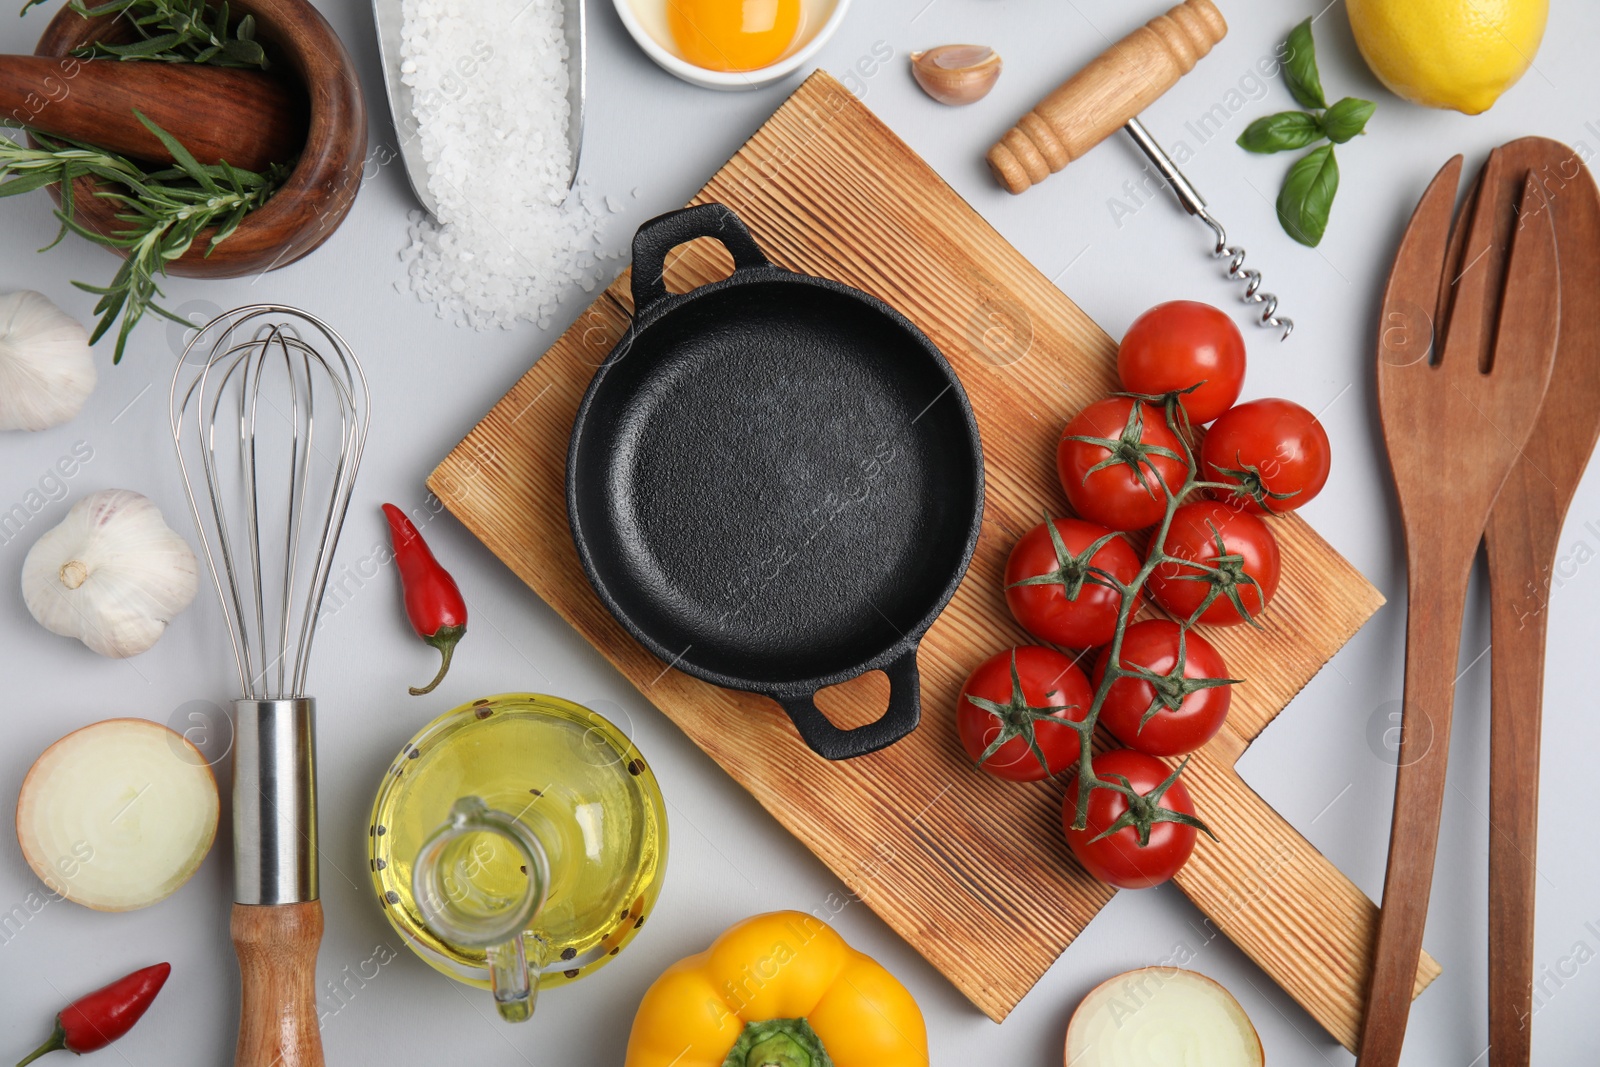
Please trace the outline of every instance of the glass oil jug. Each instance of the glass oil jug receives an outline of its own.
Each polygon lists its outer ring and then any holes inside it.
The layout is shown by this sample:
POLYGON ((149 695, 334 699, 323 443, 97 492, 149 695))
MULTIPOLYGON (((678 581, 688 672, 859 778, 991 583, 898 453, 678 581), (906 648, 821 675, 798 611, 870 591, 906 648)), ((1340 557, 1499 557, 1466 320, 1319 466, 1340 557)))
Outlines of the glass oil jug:
POLYGON ((653 774, 627 736, 596 712, 556 697, 509 693, 472 702, 433 720, 400 751, 378 791, 369 828, 369 866, 379 901, 390 922, 419 956, 449 977, 492 990, 500 1016, 514 1022, 530 1017, 539 988, 564 984, 596 970, 620 952, 639 930, 658 896, 666 863, 667 831, 664 802, 653 774))

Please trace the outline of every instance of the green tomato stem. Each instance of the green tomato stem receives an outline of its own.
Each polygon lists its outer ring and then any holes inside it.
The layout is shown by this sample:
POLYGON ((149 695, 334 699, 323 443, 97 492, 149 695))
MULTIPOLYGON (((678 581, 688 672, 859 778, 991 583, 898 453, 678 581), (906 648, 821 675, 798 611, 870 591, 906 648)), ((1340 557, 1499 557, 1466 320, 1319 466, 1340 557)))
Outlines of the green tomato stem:
MULTIPOLYGON (((1123 583, 1110 574, 1101 575, 1107 584, 1122 594, 1114 636, 1105 653, 1106 669, 1085 718, 1075 726, 1083 740, 1078 757, 1075 813, 1072 828, 1080 831, 1087 826, 1088 797, 1093 789, 1100 788, 1121 792, 1115 784, 1096 778, 1092 768, 1093 749, 1089 742, 1110 689, 1118 680, 1139 675, 1122 667, 1122 643, 1133 612, 1148 580, 1158 567, 1174 560, 1164 550, 1172 521, 1178 508, 1187 496, 1206 483, 1201 479, 1199 466, 1185 426, 1179 424, 1183 412, 1176 404, 1168 404, 1165 411, 1167 425, 1182 444, 1185 475, 1182 485, 1176 489, 1162 485, 1167 491, 1164 514, 1151 537, 1149 550, 1141 568, 1131 581, 1123 583)), ((1139 409, 1135 406, 1130 412, 1127 433, 1132 427, 1139 409)), ((1195 819, 1196 827, 1214 837, 1204 824, 1195 819)), ((1184 667, 1181 657, 1175 669, 1181 678, 1184 667)), ((1196 620, 1192 618, 1182 625, 1190 625, 1196 620)))

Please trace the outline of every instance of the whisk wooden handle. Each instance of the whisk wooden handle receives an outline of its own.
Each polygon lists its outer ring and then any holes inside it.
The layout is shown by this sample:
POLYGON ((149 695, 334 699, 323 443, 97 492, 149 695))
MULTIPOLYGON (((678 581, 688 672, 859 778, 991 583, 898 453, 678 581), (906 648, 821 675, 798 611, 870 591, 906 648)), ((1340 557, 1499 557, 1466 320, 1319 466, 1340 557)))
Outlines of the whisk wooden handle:
POLYGON ((1187 0, 1112 45, 1049 95, 1015 125, 987 154, 989 166, 999 181, 1015 195, 1060 170, 1120 128, 1170 88, 1225 36, 1228 26, 1212 0, 1187 0))
POLYGON ((48 134, 76 139, 135 159, 161 164, 172 163, 171 155, 134 114, 134 108, 179 140, 203 165, 223 161, 240 168, 259 172, 274 163, 287 164, 300 155, 309 123, 305 101, 276 76, 259 71, 182 64, 121 62, 109 59, 0 55, 0 116, 48 134))
POLYGON ((235 1067, 325 1067, 315 997, 316 957, 323 930, 323 912, 319 901, 282 905, 233 905, 230 927, 242 978, 242 999, 235 1067))

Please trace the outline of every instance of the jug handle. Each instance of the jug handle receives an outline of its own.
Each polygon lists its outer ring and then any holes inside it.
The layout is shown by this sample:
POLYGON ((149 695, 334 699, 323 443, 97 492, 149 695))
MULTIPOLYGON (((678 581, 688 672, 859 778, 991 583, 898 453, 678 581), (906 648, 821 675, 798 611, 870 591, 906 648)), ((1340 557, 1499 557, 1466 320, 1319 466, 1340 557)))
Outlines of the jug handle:
POLYGON ((492 989, 498 1014, 507 1022, 522 1022, 531 1018, 536 1005, 540 975, 547 959, 547 943, 536 935, 525 933, 487 950, 492 989))
POLYGON ((509 1022, 523 1022, 532 1016, 537 996, 539 974, 547 960, 548 944, 526 928, 542 907, 550 877, 547 854, 536 834, 513 816, 490 808, 476 795, 458 798, 447 819, 422 845, 413 866, 413 892, 426 925, 437 935, 458 944, 485 948, 496 1007, 501 1017, 509 1022), (519 905, 496 917, 463 914, 457 907, 442 860, 446 845, 468 833, 488 833, 498 836, 521 856, 529 887, 519 905))

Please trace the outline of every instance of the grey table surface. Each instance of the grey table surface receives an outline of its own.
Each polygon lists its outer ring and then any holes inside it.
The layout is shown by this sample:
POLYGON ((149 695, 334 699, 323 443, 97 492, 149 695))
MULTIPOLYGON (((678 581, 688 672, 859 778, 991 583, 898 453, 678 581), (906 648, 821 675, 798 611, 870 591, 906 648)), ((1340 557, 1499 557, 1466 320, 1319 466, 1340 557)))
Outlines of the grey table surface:
MULTIPOLYGON (((353 215, 315 256, 258 280, 168 283, 170 306, 199 322, 224 308, 266 299, 300 305, 333 321, 365 360, 375 392, 371 441, 337 567, 351 594, 320 635, 312 689, 319 699, 326 936, 319 961, 319 1002, 329 1063, 618 1064, 635 1005, 659 971, 749 913, 842 900, 834 925, 908 984, 928 1019, 935 1064, 1059 1062, 1064 1027, 1080 996, 1104 977, 1184 952, 1242 1000, 1274 1065, 1351 1064, 1352 1058, 1226 939, 1205 940, 1198 913, 1173 887, 1119 894, 1002 1026, 987 1020, 864 905, 447 514, 426 529, 470 600, 474 624, 448 680, 428 698, 404 695, 435 663, 402 620, 393 574, 370 564, 386 537, 377 503, 423 504, 423 477, 588 302, 574 289, 550 327, 478 334, 444 321, 406 292, 400 250, 413 200, 396 165, 369 10, 360 0, 322 0, 321 7, 352 50, 372 107, 372 162, 353 215), (450 983, 407 953, 376 907, 365 874, 365 819, 379 775, 405 739, 430 717, 474 697, 509 690, 547 691, 589 704, 621 723, 655 764, 670 805, 673 852, 654 924, 609 968, 542 999, 535 1021, 516 1028, 497 1022, 486 994, 450 983)), ((1159 6, 1095 0, 861 0, 819 58, 1004 234, 1115 336, 1147 305, 1177 297, 1210 300, 1235 312, 1250 346, 1249 396, 1286 395, 1320 413, 1336 449, 1332 479, 1306 515, 1390 600, 1241 760, 1243 777, 1372 896, 1382 889, 1405 617, 1403 549, 1377 428, 1370 370, 1380 288, 1403 223, 1434 170, 1458 151, 1475 167, 1493 145, 1527 133, 1551 135, 1590 157, 1600 147, 1599 4, 1557 0, 1536 66, 1491 112, 1475 118, 1411 107, 1385 92, 1359 61, 1340 2, 1224 0, 1232 33, 1144 118, 1159 138, 1193 152, 1185 168, 1299 325, 1288 344, 1253 326, 1206 251, 1203 229, 1143 179, 1136 151, 1119 136, 1023 198, 999 191, 982 166, 983 149, 1051 86, 1159 6), (1327 89, 1378 101, 1369 136, 1339 150, 1344 177, 1326 241, 1310 251, 1281 234, 1271 208, 1284 157, 1248 157, 1230 143, 1251 117, 1293 106, 1282 84, 1258 85, 1251 72, 1295 22, 1316 13, 1327 89), (993 44, 1007 68, 991 97, 962 111, 926 99, 907 76, 907 52, 951 40, 993 44), (1197 120, 1219 104, 1227 122, 1203 140, 1197 120)), ((189 530, 165 423, 165 387, 185 330, 154 320, 140 327, 122 366, 100 351, 100 386, 74 423, 0 439, 0 512, 27 501, 29 521, 0 538, 0 794, 11 798, 37 752, 70 729, 117 714, 176 722, 230 697, 234 675, 209 588, 149 654, 114 663, 34 625, 15 583, 26 549, 85 492, 127 486, 154 497, 178 529, 189 530), (93 455, 64 485, 49 472, 80 441, 93 455)), ((0 1060, 31 1048, 65 1000, 148 961, 171 960, 174 977, 144 1022, 95 1062, 210 1067, 231 1061, 238 979, 226 933, 230 886, 224 846, 174 898, 141 912, 107 916, 64 903, 28 906, 39 887, 8 833, 0 836, 0 1060)), ((1538 922, 1535 1063, 1593 1064, 1600 979, 1600 855, 1585 807, 1599 728, 1589 677, 1600 579, 1600 474, 1587 479, 1572 510, 1551 592, 1538 922)), ((623 257, 636 224, 687 199, 799 82, 739 95, 697 90, 662 73, 630 42, 608 0, 591 0, 590 109, 581 180, 595 201, 599 247, 623 257)), ((1449 786, 1426 942, 1444 973, 1415 1004, 1403 1062, 1411 1067, 1465 1067, 1486 1062, 1486 852, 1492 829, 1487 742, 1489 629, 1480 573, 1469 605, 1449 786)), ((93 299, 68 283, 110 277, 111 258, 75 238, 41 257, 55 226, 39 194, 0 202, 0 291, 35 287, 87 322, 93 299)), ((48 13, 0 17, 0 53, 29 51, 48 13)))

